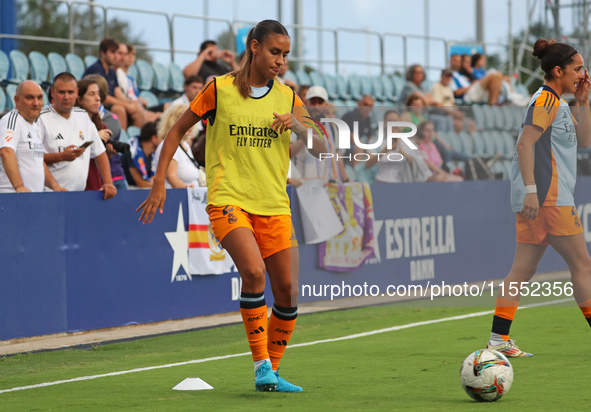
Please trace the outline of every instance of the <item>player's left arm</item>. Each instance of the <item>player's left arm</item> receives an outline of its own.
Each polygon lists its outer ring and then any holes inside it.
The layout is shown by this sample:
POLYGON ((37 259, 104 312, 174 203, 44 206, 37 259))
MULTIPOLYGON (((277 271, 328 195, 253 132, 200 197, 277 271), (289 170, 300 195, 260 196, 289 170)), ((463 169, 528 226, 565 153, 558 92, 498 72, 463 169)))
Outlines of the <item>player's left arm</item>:
POLYGON ((577 135, 578 147, 587 147, 591 145, 591 120, 589 108, 589 96, 591 88, 591 81, 586 68, 585 70, 584 79, 580 81, 575 92, 576 105, 574 109, 575 115, 577 122, 575 126, 577 135))

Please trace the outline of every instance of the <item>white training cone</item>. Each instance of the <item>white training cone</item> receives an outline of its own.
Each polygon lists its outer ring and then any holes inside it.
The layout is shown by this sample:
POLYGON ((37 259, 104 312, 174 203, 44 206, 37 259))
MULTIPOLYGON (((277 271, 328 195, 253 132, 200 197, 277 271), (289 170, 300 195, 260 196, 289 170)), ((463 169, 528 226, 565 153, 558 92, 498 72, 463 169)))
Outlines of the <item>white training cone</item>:
POLYGON ((213 387, 201 379, 199 378, 187 378, 181 382, 171 389, 176 390, 207 390, 214 389, 213 387))

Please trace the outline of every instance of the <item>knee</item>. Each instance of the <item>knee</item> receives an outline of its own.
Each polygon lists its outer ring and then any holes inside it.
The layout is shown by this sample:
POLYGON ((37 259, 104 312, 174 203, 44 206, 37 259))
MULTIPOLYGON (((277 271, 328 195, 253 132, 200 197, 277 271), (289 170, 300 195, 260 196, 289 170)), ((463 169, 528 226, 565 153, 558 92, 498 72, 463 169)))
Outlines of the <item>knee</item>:
POLYGON ((260 285, 265 283, 265 277, 266 269, 264 264, 254 263, 247 265, 240 269, 240 274, 244 285, 249 286, 260 285))

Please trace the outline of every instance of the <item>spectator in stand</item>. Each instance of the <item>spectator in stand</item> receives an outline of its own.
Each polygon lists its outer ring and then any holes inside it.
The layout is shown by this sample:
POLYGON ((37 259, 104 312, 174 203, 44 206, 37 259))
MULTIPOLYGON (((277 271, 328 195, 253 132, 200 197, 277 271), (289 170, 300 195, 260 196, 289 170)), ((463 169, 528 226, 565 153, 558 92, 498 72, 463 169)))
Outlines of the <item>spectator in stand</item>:
MULTIPOLYGON (((206 186, 205 171, 197 162, 193 156, 191 148, 193 137, 193 130, 197 125, 187 131, 175 153, 167 170, 165 182, 165 188, 181 188, 206 186)), ((157 131, 159 136, 163 141, 169 130, 189 107, 189 104, 178 104, 172 106, 164 112, 158 124, 157 131)), ((153 170, 157 166, 163 145, 160 143, 155 151, 153 162, 153 170)))
POLYGON ((472 72, 475 80, 480 80, 485 77, 486 73, 486 57, 484 54, 476 53, 471 57, 471 62, 472 72))
POLYGON ((464 76, 469 79, 470 83, 472 83, 476 80, 477 80, 474 75, 471 63, 472 62, 471 57, 471 56, 467 54, 463 54, 462 56, 461 54, 461 67, 459 71, 464 76))
POLYGON ((450 63, 451 69, 453 73, 453 81, 449 84, 456 98, 463 99, 464 102, 469 104, 476 103, 487 103, 490 105, 494 105, 498 104, 502 86, 503 77, 500 72, 490 73, 480 80, 471 83, 470 80, 459 72, 462 66, 462 60, 461 56, 456 54, 451 56, 450 63))
POLYGON ((104 38, 99 45, 99 60, 85 70, 84 76, 91 74, 99 74, 106 79, 109 87, 109 94, 105 104, 110 110, 118 116, 123 128, 127 130, 128 120, 128 115, 134 126, 141 127, 145 121, 144 110, 142 105, 136 100, 132 100, 124 94, 119 85, 116 73, 114 68, 118 63, 118 58, 117 53, 120 45, 114 40, 110 38, 104 38))
POLYGON ((44 159, 50 171, 60 185, 70 191, 81 191, 85 189, 89 170, 90 159, 94 159, 102 180, 103 199, 110 199, 116 195, 117 190, 112 181, 108 159, 97 129, 84 110, 74 107, 78 96, 77 82, 74 76, 67 72, 59 73, 54 79, 51 90, 52 104, 43 108, 38 120, 45 149, 44 159))
POLYGON ((441 73, 441 77, 439 82, 433 84, 431 91, 432 96, 436 104, 440 106, 446 107, 450 107, 455 106, 455 100, 454 93, 451 88, 450 85, 453 79, 453 72, 448 69, 443 69, 441 73))
POLYGON ((116 54, 117 56, 114 67, 115 68, 119 87, 125 96, 134 101, 138 101, 144 108, 147 107, 147 101, 139 96, 140 94, 136 81, 128 73, 129 67, 135 63, 135 51, 131 45, 127 45, 123 43, 120 43, 116 54))
POLYGON ((196 59, 184 68, 183 73, 186 78, 192 75, 200 75, 203 79, 207 79, 210 75, 217 76, 223 75, 231 71, 237 70, 238 66, 236 62, 234 53, 229 50, 219 50, 217 43, 212 40, 206 40, 201 44, 199 53, 196 59), (221 60, 224 64, 220 64, 217 60, 221 60))
MULTIPOLYGON (((108 130, 100 118, 99 111, 101 104, 98 85, 95 80, 87 78, 79 80, 77 84, 78 88, 78 96, 76 102, 76 107, 79 107, 86 111, 90 119, 97 129, 102 142, 109 139, 112 132, 108 130)), ((90 162, 86 186, 85 190, 100 190, 102 183, 99 172, 95 163, 90 162)), ((111 159, 113 152, 112 146, 106 148, 107 158, 111 159)))
POLYGON ((285 79, 284 77, 285 73, 289 70, 289 66, 288 63, 287 58, 288 57, 284 58, 284 62, 280 69, 280 70, 276 78, 279 82, 286 85, 292 89, 292 90, 297 91, 298 89, 298 84, 292 81, 293 80, 285 79))
POLYGON ((413 65, 409 66, 406 72, 406 81, 404 86, 399 97, 400 102, 405 102, 408 96, 414 93, 421 93, 425 101, 425 106, 433 106, 434 102, 433 99, 428 90, 424 90, 422 84, 426 78, 424 70, 422 66, 418 64, 413 65))
POLYGON ((170 107, 175 105, 180 104, 188 106, 202 89, 204 85, 203 78, 198 75, 191 75, 185 79, 184 84, 184 94, 174 100, 170 103, 166 103, 164 106, 165 111, 170 107))
MULTIPOLYGON (((420 94, 421 93, 416 93, 409 96, 406 101, 407 107, 407 111, 403 113, 401 117, 402 121, 414 123, 417 127, 422 123, 428 121, 428 119, 424 114, 424 100, 420 94)), ((454 160, 465 161, 471 159, 472 157, 456 150, 442 139, 439 138, 437 134, 434 134, 432 139, 440 153, 441 157, 446 161, 454 160)), ((428 123, 432 123, 430 119, 428 123)))
MULTIPOLYGON (((411 149, 399 139, 392 140, 392 148, 388 149, 386 139, 377 151, 378 155, 372 155, 368 161, 362 166, 369 170, 376 169, 375 182, 380 183, 403 183, 422 182, 431 181, 433 174, 419 151, 411 149)), ((397 112, 393 110, 385 112, 384 121, 384 128, 388 127, 388 122, 397 122, 401 120, 397 112)), ((392 132, 402 132, 402 128, 398 127, 393 127, 392 132)), ((385 130, 384 136, 388 135, 385 130)))
POLYGON ((419 124, 427 120, 425 113, 425 109, 426 103, 424 98, 421 92, 416 92, 407 96, 405 103, 406 111, 402 113, 401 118, 402 121, 412 123, 418 127, 419 124))
POLYGON ((91 80, 95 81, 98 87, 100 100, 100 105, 98 109, 99 122, 92 117, 93 109, 87 108, 85 102, 80 97, 85 95, 79 81, 79 106, 86 110, 99 130, 99 136, 105 145, 110 166, 113 183, 118 190, 127 190, 128 186, 123 169, 122 164, 121 157, 117 152, 124 153, 130 149, 128 144, 119 143, 122 129, 119 121, 116 115, 104 108, 104 102, 108 93, 108 86, 105 79, 99 75, 89 75, 81 80, 91 80), (102 125, 100 130, 98 124, 102 125))
MULTIPOLYGON (((345 169, 345 165, 343 159, 337 159, 338 145, 336 144, 338 133, 333 123, 324 124, 324 128, 327 132, 328 148, 333 157, 321 160, 309 154, 308 150, 302 150, 306 144, 299 138, 291 144, 291 154, 295 167, 302 179, 322 179, 328 181, 348 182, 349 178, 345 169)), ((327 117, 327 112, 329 108, 328 101, 328 94, 325 88, 320 86, 313 86, 308 89, 306 96, 307 108, 309 113, 312 118, 319 121, 322 117, 327 117)))
POLYGON ((142 188, 150 188, 152 185, 152 178, 156 166, 152 167, 152 158, 158 146, 163 140, 158 134, 157 130, 157 126, 155 122, 147 122, 141 129, 139 137, 133 137, 129 140, 130 152, 123 156, 123 165, 129 184, 142 188))
POLYGON ((43 103, 43 96, 41 87, 33 81, 26 80, 18 84, 14 98, 15 108, 0 119, 0 178, 0 193, 42 192, 45 185, 54 191, 67 191, 61 187, 49 171, 43 159, 44 154, 42 137, 37 122, 43 103))
POLYGON ((363 141, 371 141, 374 134, 372 127, 371 112, 372 112, 375 101, 374 97, 370 95, 364 95, 358 102, 356 108, 349 112, 343 115, 342 120, 346 122, 350 129, 351 147, 350 149, 341 149, 341 156, 345 156, 345 163, 348 168, 352 168, 347 171, 349 175, 354 176, 354 169, 357 162, 354 158, 354 154, 360 150, 354 143, 353 137, 354 125, 357 121, 358 127, 359 139, 363 141))
MULTIPOLYGON (((448 69, 442 69, 440 81, 436 83, 432 86, 431 93, 438 109, 447 112, 451 117, 453 121, 453 129, 458 133, 466 128, 470 133, 474 132, 476 127, 473 120, 465 118, 464 114, 455 106, 455 99, 453 91, 450 87, 453 77, 452 71, 448 69)), ((436 130, 439 130, 438 125, 436 125, 436 130)))
POLYGON ((443 164, 443 160, 436 145, 434 144, 433 139, 435 135, 435 129, 433 125, 430 121, 424 121, 418 125, 416 139, 420 151, 423 155, 423 157, 429 168, 433 174, 432 181, 445 182, 458 182, 463 181, 462 177, 447 172, 442 169, 443 164))
POLYGON ((298 96, 300 96, 300 100, 301 99, 304 106, 307 106, 307 102, 305 97, 307 93, 311 86, 309 85, 299 85, 297 91, 298 96))

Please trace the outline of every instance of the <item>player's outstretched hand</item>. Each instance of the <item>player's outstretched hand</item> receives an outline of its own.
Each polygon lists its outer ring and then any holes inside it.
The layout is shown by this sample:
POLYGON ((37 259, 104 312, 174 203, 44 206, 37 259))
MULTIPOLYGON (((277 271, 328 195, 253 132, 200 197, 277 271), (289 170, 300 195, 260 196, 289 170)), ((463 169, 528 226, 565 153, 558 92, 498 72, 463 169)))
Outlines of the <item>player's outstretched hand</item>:
POLYGON ((151 223, 158 209, 162 215, 166 196, 166 191, 163 184, 153 184, 148 197, 136 210, 137 211, 141 210, 141 214, 139 220, 145 224, 146 222, 151 223))

